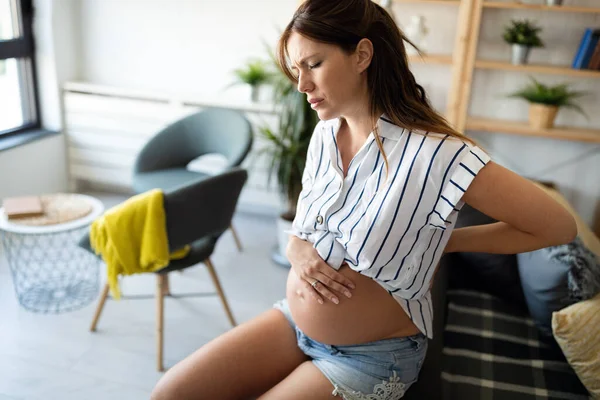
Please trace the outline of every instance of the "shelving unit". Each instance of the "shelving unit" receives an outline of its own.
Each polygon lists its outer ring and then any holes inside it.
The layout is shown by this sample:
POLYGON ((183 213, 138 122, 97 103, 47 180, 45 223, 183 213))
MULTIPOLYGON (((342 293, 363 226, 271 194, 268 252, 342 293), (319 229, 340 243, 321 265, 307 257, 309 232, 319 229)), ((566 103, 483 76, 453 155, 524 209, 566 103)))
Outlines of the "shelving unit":
POLYGON ((476 58, 482 16, 484 9, 517 9, 572 13, 600 13, 600 8, 596 7, 566 6, 551 6, 491 1, 479 0, 462 0, 470 8, 469 19, 460 19, 459 24, 469 25, 469 31, 465 39, 467 43, 464 47, 465 51, 456 55, 454 59, 462 59, 462 67, 454 74, 456 81, 452 87, 456 88, 449 93, 449 108, 447 112, 447 117, 457 130, 462 131, 474 130, 488 132, 524 135, 566 140, 600 143, 600 129, 590 129, 570 127, 556 127, 552 129, 535 129, 529 126, 526 121, 520 122, 497 120, 468 115, 473 78, 475 69, 503 70, 511 72, 529 74, 549 74, 580 78, 600 78, 600 71, 575 69, 568 66, 539 64, 514 65, 506 61, 484 60, 476 58))
POLYGON ((596 143, 600 143, 600 129, 592 129, 561 127, 555 127, 551 129, 534 129, 526 122, 510 121, 486 118, 468 117, 466 124, 466 128, 472 130, 491 132, 502 132, 511 134, 544 137, 567 140, 573 140, 596 143))
POLYGON ((511 3, 503 2, 488 1, 484 2, 483 7, 489 8, 510 9, 520 9, 529 10, 562 12, 585 13, 600 13, 600 8, 596 7, 568 6, 570 5, 554 6, 541 5, 531 4, 511 3))
POLYGON ((600 71, 596 70, 574 69, 568 66, 565 66, 536 64, 518 65, 514 65, 506 61, 484 60, 475 60, 475 68, 486 69, 491 69, 513 71, 519 71, 530 74, 536 73, 561 75, 568 76, 586 78, 600 78, 600 71))

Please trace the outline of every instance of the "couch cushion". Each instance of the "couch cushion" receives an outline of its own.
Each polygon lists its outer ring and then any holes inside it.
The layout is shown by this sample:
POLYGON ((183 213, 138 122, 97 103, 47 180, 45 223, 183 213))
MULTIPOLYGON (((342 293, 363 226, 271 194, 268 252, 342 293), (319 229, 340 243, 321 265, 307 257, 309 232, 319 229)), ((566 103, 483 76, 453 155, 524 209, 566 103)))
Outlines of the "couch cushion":
POLYGON ((448 300, 447 322, 444 335, 444 357, 442 378, 444 382, 444 400, 483 399, 504 400, 554 398, 587 400, 587 392, 555 342, 540 335, 533 322, 526 312, 509 304, 501 299, 482 292, 462 290, 449 290, 447 294, 448 300))
POLYGON ((600 294, 592 299, 577 303, 553 314, 552 325, 554 336, 570 364, 574 369, 582 382, 594 397, 600 398, 600 342, 599 338, 600 334, 600 294))
POLYGON ((571 243, 564 245, 551 247, 518 255, 518 268, 528 308, 541 331, 546 335, 551 335, 551 321, 552 313, 579 300, 591 298, 600 288, 600 266, 598 262, 600 258, 600 241, 559 192, 534 182, 533 183, 568 210, 576 221, 579 236, 571 243))
MULTIPOLYGON (((525 308, 526 304, 519 277, 516 254, 497 254, 462 252, 453 254, 452 271, 450 278, 450 286, 456 288, 467 288, 481 290, 502 298, 519 307, 525 308)), ((496 220, 465 204, 461 210, 457 219, 456 228, 494 223, 496 220)))
POLYGON ((552 336, 551 323, 552 313, 570 305, 577 301, 592 298, 600 289, 600 267, 593 253, 586 249, 582 241, 577 237, 573 242, 563 245, 549 247, 518 255, 518 269, 528 308, 531 315, 542 332, 548 336, 552 336))

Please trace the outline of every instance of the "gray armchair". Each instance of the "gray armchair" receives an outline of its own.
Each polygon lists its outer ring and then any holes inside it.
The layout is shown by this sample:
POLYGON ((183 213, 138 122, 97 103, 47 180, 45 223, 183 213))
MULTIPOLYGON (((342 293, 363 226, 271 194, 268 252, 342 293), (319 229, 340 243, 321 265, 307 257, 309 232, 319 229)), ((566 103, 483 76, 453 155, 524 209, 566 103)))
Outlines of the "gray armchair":
MULTIPOLYGON (((207 178, 211 175, 190 171, 186 169, 187 164, 199 156, 211 153, 217 153, 226 157, 227 161, 226 168, 232 168, 240 165, 251 149, 253 138, 251 125, 244 115, 236 111, 216 108, 209 108, 188 116, 168 126, 154 136, 142 149, 135 162, 133 172, 133 187, 136 193, 142 193, 155 188, 167 190, 207 178)), ((241 244, 235 230, 231 227, 237 246, 241 251, 241 244)))
MULTIPOLYGON (((235 210, 241 190, 247 179, 247 172, 239 168, 234 168, 221 174, 187 184, 164 193, 164 206, 166 218, 166 229, 170 252, 189 244, 192 249, 185 258, 171 261, 169 265, 156 272, 157 280, 156 296, 157 302, 157 369, 163 372, 163 340, 164 296, 179 297, 205 295, 201 294, 174 295, 170 293, 168 277, 170 272, 182 270, 203 263, 207 267, 230 322, 234 327, 236 323, 225 296, 214 268, 210 259, 218 239, 229 226, 235 210)), ((105 284, 90 329, 95 330, 109 292, 109 285, 105 284)), ((80 246, 92 252, 88 234, 79 242, 80 246)))

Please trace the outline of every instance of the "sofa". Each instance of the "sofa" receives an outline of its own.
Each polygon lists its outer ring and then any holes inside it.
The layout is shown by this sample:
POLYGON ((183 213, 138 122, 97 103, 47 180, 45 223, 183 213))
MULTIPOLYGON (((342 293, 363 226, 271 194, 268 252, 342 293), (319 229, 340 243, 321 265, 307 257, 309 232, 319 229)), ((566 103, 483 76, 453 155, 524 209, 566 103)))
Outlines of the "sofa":
MULTIPOLYGON (((551 327, 539 322, 552 316, 539 314, 528 283, 533 277, 533 286, 544 283, 545 275, 551 268, 536 269, 530 265, 536 253, 517 255, 496 255, 480 253, 449 253, 442 258, 432 290, 434 313, 434 338, 429 341, 428 352, 418 380, 406 393, 405 399, 487 399, 502 400, 562 398, 569 399, 589 399, 589 394, 553 336, 551 327)), ((569 210, 577 221, 579 237, 575 240, 600 259, 600 241, 585 224, 559 192, 555 188, 535 183, 569 210)), ((494 222, 492 219, 465 204, 458 215, 457 228, 494 222)), ((554 311, 576 302, 558 296, 560 291, 546 289, 533 294, 556 296, 564 303, 550 304, 554 311)))

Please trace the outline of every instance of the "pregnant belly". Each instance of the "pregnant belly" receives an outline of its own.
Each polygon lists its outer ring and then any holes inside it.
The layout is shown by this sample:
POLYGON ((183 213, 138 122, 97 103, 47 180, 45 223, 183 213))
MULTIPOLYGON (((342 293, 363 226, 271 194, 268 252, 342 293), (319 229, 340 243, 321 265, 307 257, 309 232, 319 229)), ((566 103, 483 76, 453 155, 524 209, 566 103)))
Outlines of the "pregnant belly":
POLYGON ((403 337, 413 335, 420 332, 397 302, 386 290, 373 280, 352 270, 347 265, 343 265, 338 272, 346 276, 355 283, 356 288, 352 290, 352 298, 347 298, 344 294, 331 290, 339 298, 339 305, 324 298, 324 304, 320 304, 313 298, 306 294, 300 278, 291 269, 288 278, 286 292, 287 298, 292 316, 296 324, 306 335, 322 343, 333 345, 346 345, 363 343, 395 337, 403 337), (303 295, 298 295, 297 290, 302 290, 303 295))

